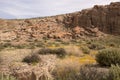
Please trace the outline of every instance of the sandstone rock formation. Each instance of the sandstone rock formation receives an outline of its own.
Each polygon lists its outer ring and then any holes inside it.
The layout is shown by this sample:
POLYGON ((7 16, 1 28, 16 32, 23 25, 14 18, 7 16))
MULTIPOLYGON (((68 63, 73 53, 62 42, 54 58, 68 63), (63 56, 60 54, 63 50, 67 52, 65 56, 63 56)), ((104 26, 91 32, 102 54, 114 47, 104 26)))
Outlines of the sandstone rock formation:
POLYGON ((109 34, 116 35, 120 35, 120 2, 117 2, 113 3, 109 4, 111 5, 101 6, 95 5, 93 8, 89 9, 81 10, 83 11, 67 14, 54 16, 41 18, 26 19, 14 20, 5 20, 1 19, 0 22, 0 41, 22 41, 34 40, 45 39, 67 39, 84 38, 85 36, 90 37, 99 37, 104 36, 104 33, 109 34))

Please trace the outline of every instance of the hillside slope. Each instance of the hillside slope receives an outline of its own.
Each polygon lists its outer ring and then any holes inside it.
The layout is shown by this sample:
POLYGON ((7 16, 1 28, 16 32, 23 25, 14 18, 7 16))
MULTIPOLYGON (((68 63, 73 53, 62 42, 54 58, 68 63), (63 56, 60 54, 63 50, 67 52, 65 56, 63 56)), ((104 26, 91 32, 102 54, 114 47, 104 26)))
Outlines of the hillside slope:
POLYGON ((46 39, 70 39, 90 37, 103 37, 105 34, 120 35, 120 2, 117 2, 113 3, 109 4, 111 5, 101 6, 95 5, 93 8, 89 9, 81 10, 83 11, 67 14, 54 16, 41 18, 26 19, 22 19, 18 20, 17 19, 13 20, 8 20, 0 19, 0 41, 14 41, 18 42, 22 40, 23 41, 35 40, 46 39))

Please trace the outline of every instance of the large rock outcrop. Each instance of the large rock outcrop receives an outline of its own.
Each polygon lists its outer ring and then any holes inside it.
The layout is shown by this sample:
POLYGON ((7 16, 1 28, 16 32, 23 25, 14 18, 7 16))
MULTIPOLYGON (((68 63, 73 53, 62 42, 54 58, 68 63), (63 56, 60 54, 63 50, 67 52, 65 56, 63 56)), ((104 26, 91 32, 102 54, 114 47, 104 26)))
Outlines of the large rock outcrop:
POLYGON ((120 2, 115 2, 117 3, 112 3, 109 5, 105 6, 101 6, 95 5, 92 9, 84 10, 78 13, 77 12, 77 16, 76 14, 74 18, 73 16, 74 21, 74 25, 78 25, 80 26, 92 28, 97 27, 101 30, 100 31, 111 34, 120 35, 120 2))
POLYGON ((104 36, 104 34, 120 35, 120 2, 116 2, 114 3, 109 4, 111 5, 101 6, 96 5, 92 8, 83 10, 82 11, 68 14, 54 16, 41 18, 26 19, 16 20, 5 20, 1 19, 0 22, 0 41, 27 41, 31 40, 48 39, 68 39, 83 38, 87 36, 88 37, 99 37, 104 36))

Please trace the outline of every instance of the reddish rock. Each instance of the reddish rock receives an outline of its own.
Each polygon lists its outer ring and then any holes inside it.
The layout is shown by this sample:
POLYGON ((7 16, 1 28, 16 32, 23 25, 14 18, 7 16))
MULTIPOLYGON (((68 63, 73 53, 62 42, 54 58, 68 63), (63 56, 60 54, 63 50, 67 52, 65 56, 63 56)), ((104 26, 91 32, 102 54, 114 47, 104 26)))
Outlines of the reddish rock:
POLYGON ((20 20, 6 20, 0 19, 0 41, 8 40, 13 41, 18 40, 27 41, 30 39, 37 39, 37 40, 45 38, 56 39, 67 39, 80 38, 84 36, 85 37, 100 37, 104 35, 105 34, 120 35, 120 2, 116 2, 114 3, 109 4, 111 5, 101 6, 96 5, 92 8, 83 10, 81 12, 77 12, 68 14, 54 16, 41 18, 37 18, 20 20))

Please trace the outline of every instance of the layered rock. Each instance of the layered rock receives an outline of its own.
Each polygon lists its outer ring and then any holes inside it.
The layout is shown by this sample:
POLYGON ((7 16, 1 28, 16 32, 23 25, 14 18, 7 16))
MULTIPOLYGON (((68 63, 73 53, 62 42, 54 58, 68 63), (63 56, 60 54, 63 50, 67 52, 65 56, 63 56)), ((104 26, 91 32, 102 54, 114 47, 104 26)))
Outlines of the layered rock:
POLYGON ((87 10, 83 10, 80 14, 82 15, 78 16, 78 25, 86 27, 92 27, 90 28, 94 27, 98 27, 100 30, 100 31, 111 34, 120 35, 120 2, 116 2, 118 3, 111 3, 110 5, 104 6, 94 6, 94 8, 87 10))

